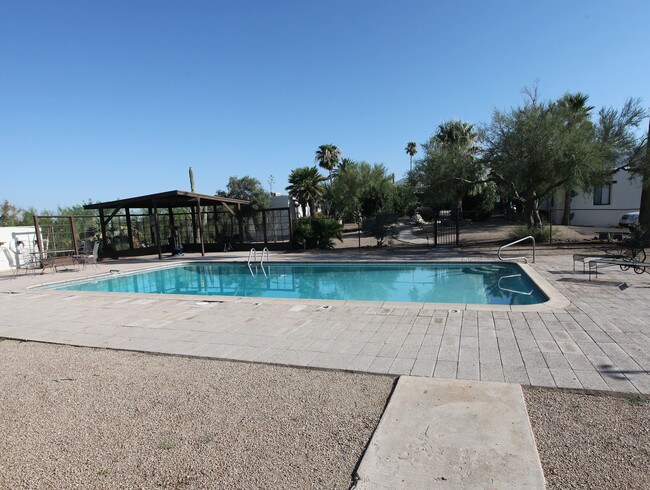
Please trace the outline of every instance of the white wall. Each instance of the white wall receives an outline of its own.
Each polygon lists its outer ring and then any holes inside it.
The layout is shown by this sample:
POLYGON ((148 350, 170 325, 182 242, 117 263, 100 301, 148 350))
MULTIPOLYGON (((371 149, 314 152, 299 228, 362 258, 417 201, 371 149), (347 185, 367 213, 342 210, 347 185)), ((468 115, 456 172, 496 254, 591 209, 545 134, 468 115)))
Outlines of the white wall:
MULTIPOLYGON (((609 205, 593 205, 593 192, 579 194, 571 199, 571 211, 574 215, 570 224, 580 226, 611 227, 617 226, 622 215, 627 211, 639 211, 642 183, 640 178, 630 178, 631 174, 625 171, 620 171, 612 177, 610 201, 609 205)), ((553 223, 560 223, 562 218, 562 210, 564 203, 564 190, 555 195, 553 210, 553 223)))
MULTIPOLYGON (((0 246, 9 248, 10 252, 15 259, 16 242, 21 241, 24 243, 24 252, 30 252, 35 250, 34 243, 36 239, 35 229, 34 226, 17 226, 13 227, 0 227, 0 243, 4 243, 0 246)), ((0 251, 0 270, 10 270, 10 267, 4 252, 0 251)))

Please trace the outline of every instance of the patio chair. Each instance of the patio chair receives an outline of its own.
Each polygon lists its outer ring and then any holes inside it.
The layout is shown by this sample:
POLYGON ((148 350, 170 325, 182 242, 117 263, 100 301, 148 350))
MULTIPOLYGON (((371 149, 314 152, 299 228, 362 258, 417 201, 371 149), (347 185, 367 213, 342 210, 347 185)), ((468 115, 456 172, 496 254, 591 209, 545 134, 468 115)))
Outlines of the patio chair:
POLYGON ((38 269, 40 269, 40 264, 33 260, 23 260, 22 263, 18 259, 14 259, 13 253, 7 247, 1 247, 5 255, 9 265, 13 273, 13 278, 17 275, 20 270, 24 270, 26 275, 30 271, 34 272, 38 269))
POLYGON ((88 263, 97 267, 97 263, 99 246, 99 241, 95 241, 92 249, 92 253, 85 254, 81 254, 73 256, 76 262, 82 265, 82 269, 86 269, 85 268, 88 263))

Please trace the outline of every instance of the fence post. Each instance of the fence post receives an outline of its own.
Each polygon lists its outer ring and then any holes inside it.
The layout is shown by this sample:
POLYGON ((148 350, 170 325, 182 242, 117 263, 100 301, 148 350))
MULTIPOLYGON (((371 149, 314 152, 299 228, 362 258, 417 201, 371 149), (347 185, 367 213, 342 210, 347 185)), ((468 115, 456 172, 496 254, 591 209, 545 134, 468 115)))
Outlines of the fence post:
POLYGON ((288 219, 289 227, 289 238, 290 248, 293 249, 293 225, 291 212, 291 208, 287 208, 288 219))
POLYGON ((434 213, 434 228, 433 232, 434 236, 434 248, 436 248, 438 243, 438 225, 439 211, 434 213))
POLYGON ((268 245, 267 233, 266 214, 266 210, 263 209, 262 212, 263 233, 264 239, 264 244, 267 245, 268 245))
POLYGON ((456 247, 459 247, 459 227, 460 215, 460 211, 457 207, 457 209, 455 209, 455 227, 456 247))
POLYGON ((78 255, 78 249, 76 235, 76 231, 74 221, 74 219, 71 215, 69 218, 71 227, 72 239, 73 251, 74 249, 74 255, 78 255))
POLYGON ((132 251, 134 248, 133 235, 132 228, 130 212, 130 208, 126 207, 125 209, 127 225, 127 230, 129 243, 129 247, 132 251))

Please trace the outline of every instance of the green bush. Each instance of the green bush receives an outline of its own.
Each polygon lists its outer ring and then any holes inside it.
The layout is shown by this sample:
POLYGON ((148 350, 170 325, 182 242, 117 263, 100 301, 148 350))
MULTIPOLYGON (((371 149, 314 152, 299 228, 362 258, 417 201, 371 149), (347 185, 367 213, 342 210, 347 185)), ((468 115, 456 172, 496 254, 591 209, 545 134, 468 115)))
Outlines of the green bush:
POLYGON ((295 220, 293 225, 294 229, 293 237, 294 241, 294 247, 309 249, 319 248, 322 249, 331 249, 334 245, 334 239, 342 240, 343 227, 338 221, 328 218, 307 217, 295 220))
POLYGON ((376 238, 378 246, 382 246, 384 241, 388 237, 394 237, 398 233, 394 224, 397 220, 397 216, 395 213, 387 211, 382 211, 371 217, 364 219, 363 222, 362 227, 365 232, 376 238))
POLYGON ((484 221, 489 219, 495 207, 496 199, 496 187, 492 182, 483 187, 480 193, 472 196, 467 196, 463 198, 463 218, 472 220, 473 221, 484 221))
POLYGON ((539 228, 531 227, 527 225, 522 225, 515 227, 511 235, 511 239, 516 240, 529 236, 533 236, 537 244, 538 243, 542 243, 549 242, 552 236, 555 237, 555 233, 554 229, 551 235, 551 227, 546 224, 539 228))
POLYGON ((630 227, 630 233, 629 240, 631 245, 637 248, 643 248, 650 247, 650 229, 638 223, 630 227))

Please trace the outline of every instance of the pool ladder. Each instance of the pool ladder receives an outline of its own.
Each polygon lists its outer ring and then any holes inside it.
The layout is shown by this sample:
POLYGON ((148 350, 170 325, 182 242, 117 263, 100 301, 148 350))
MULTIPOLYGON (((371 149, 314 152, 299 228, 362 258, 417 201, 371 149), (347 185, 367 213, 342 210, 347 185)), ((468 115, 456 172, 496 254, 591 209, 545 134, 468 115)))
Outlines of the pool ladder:
MULTIPOLYGON (((253 263, 257 263, 257 252, 255 248, 250 248, 247 264, 252 276, 255 276, 251 264, 253 263)), ((264 264, 265 257, 268 263, 269 259, 269 251, 267 247, 263 247, 265 248, 259 253, 261 257, 259 263, 261 269, 265 277, 268 278, 268 276, 263 264, 264 264)))
MULTIPOLYGON (((503 261, 507 259, 501 258, 501 251, 511 246, 527 240, 532 240, 532 252, 533 250, 532 258, 532 262, 535 263, 535 240, 533 236, 528 236, 523 238, 522 238, 513 242, 504 245, 498 249, 498 256, 499 260, 503 261)), ((507 260, 515 260, 523 259, 525 263, 528 263, 528 259, 524 256, 519 257, 513 257, 507 260)))

